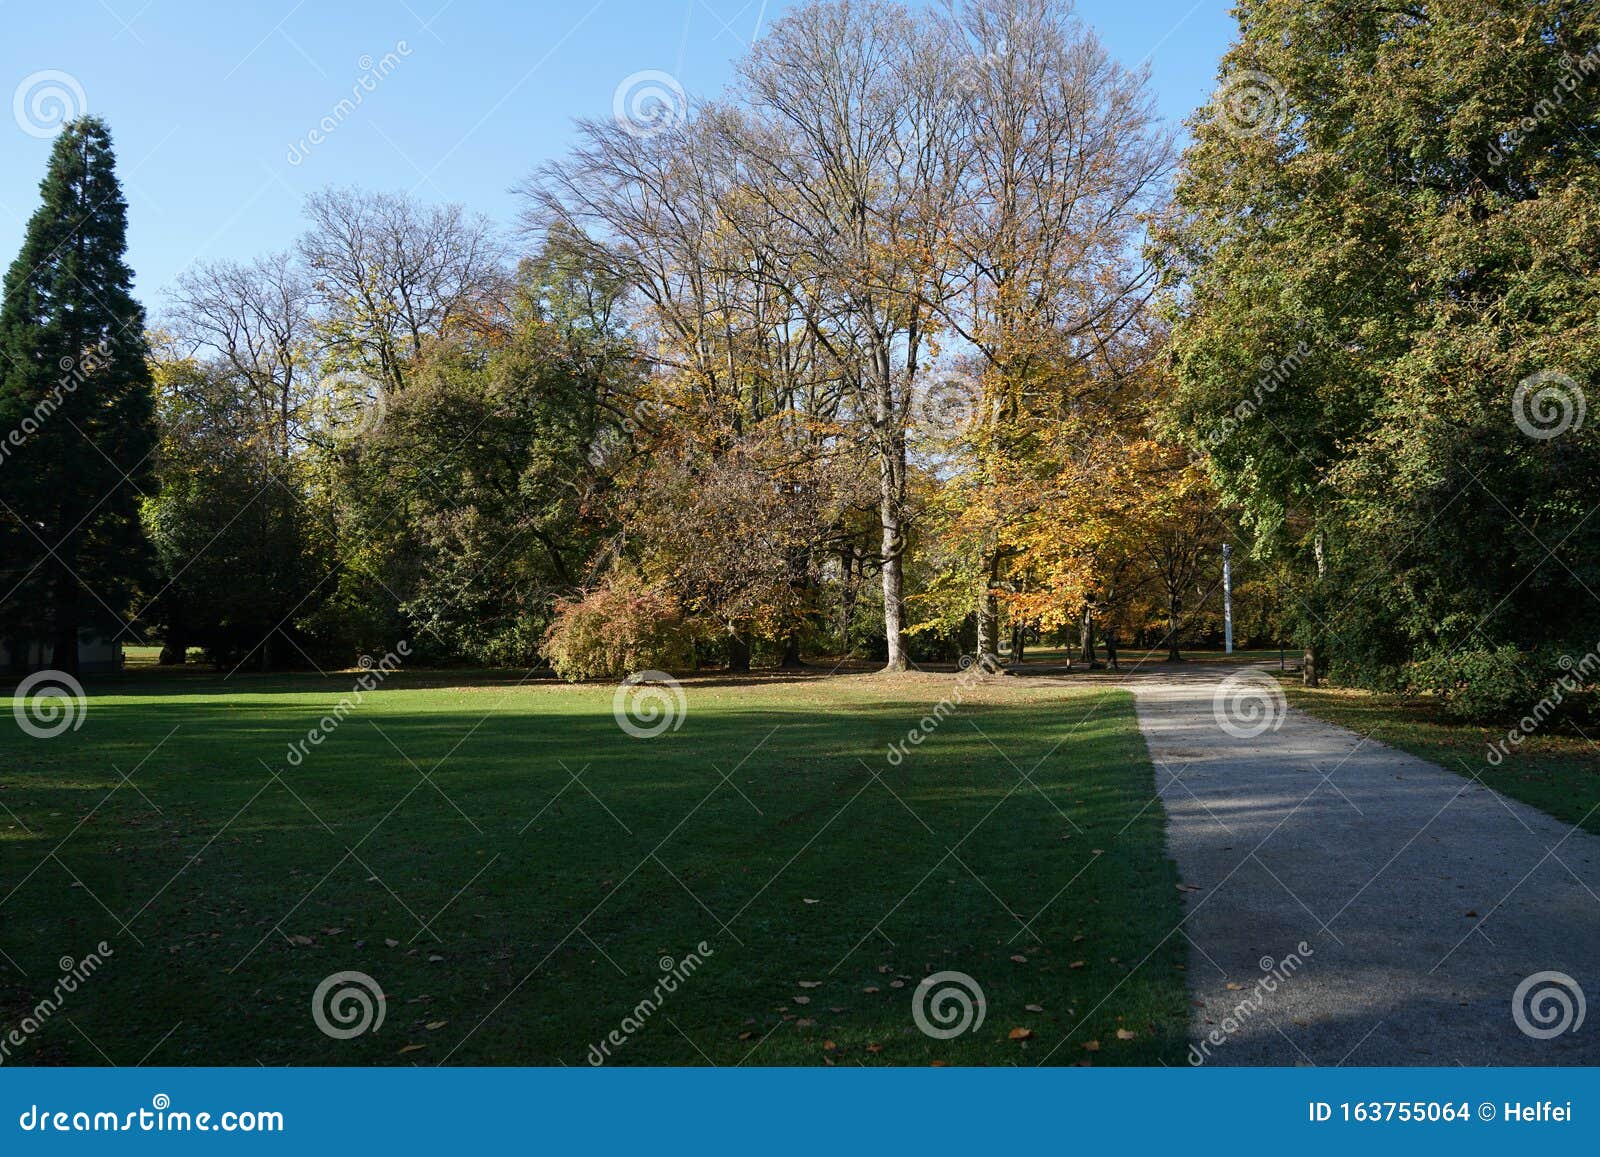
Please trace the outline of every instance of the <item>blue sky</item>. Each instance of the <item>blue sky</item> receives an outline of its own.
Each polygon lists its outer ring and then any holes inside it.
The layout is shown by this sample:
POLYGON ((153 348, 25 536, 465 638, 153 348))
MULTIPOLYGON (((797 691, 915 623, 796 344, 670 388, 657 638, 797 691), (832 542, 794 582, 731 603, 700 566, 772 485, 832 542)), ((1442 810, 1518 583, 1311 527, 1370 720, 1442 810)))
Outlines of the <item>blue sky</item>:
MULTIPOLYGON (((508 189, 541 162, 566 151, 573 117, 608 115, 618 83, 642 69, 668 71, 693 96, 715 95, 753 33, 788 6, 786 0, 339 0, 209 0, 76 0, 14 3, 0 50, 0 95, 12 94, 12 116, 0 122, 0 262, 16 254, 49 149, 51 102, 35 112, 30 98, 55 92, 110 121, 130 206, 130 254, 140 295, 156 317, 172 277, 197 258, 244 258, 289 244, 301 229, 300 202, 306 193, 331 184, 409 191, 426 200, 460 202, 506 224, 518 207, 508 189), (373 71, 386 71, 322 142, 305 149, 305 136, 373 71)), ((1179 121, 1209 95, 1218 59, 1234 32, 1226 0, 1079 0, 1079 12, 1125 64, 1148 60, 1162 115, 1179 121)))

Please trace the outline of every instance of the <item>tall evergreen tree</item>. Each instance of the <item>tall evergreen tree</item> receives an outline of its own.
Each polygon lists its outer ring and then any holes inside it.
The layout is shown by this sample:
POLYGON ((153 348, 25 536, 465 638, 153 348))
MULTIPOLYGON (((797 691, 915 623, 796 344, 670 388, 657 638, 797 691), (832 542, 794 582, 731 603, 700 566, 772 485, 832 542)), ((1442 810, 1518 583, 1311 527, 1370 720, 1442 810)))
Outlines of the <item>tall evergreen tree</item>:
POLYGON ((132 274, 126 263, 126 205, 117 179, 109 132, 103 121, 90 117, 70 122, 57 137, 41 187, 42 204, 28 223, 23 247, 6 274, 0 324, 0 578, 0 629, 13 641, 13 661, 20 659, 18 641, 43 637, 53 642, 53 667, 76 673, 79 632, 85 626, 120 626, 145 565, 146 551, 138 514, 141 488, 146 488, 153 435, 153 405, 143 309, 131 296, 132 274))

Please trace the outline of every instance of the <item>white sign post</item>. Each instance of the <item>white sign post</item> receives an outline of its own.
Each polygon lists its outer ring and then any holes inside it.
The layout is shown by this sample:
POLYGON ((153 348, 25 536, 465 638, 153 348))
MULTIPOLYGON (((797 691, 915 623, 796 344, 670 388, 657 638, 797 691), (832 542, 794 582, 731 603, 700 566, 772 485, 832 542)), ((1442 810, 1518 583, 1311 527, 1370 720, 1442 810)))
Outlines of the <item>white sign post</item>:
POLYGON ((1225 644, 1225 652, 1231 655, 1233 651, 1233 626, 1231 610, 1231 568, 1230 564, 1231 546, 1225 542, 1222 547, 1225 644))

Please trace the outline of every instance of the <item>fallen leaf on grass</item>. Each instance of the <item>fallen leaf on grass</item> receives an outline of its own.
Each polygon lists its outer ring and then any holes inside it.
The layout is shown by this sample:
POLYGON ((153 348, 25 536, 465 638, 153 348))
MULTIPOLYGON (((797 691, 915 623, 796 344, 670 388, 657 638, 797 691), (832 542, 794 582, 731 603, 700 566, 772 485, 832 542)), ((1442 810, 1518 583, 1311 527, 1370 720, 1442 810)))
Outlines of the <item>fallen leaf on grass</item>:
POLYGON ((1137 1034, 1134 1031, 1122 1028, 1116 1029, 1116 1035, 1119 1040, 1128 1041, 1135 1039, 1137 1034))
POLYGON ((422 1044, 407 1044, 397 1051, 400 1055, 420 1050, 426 1047, 422 1044))
POLYGON ((438 1020, 436 1021, 428 1022, 425 1026, 428 1031, 435 1031, 447 1025, 447 1020, 438 1020))
POLYGON ((1087 1051, 1096 1052, 1100 1050, 1100 1043, 1098 1039, 1093 1039, 1083 1043, 1082 1048, 1087 1051))
POLYGON ((1038 1004, 1025 1004, 1025 1010, 1032 1012, 1041 1012, 1044 1010, 1042 1006, 1038 1004))
POLYGON ((1031 1039, 1034 1034, 1031 1029, 1020 1027, 1014 1027, 1008 1033, 1008 1039, 1015 1041, 1025 1041, 1031 1039))
POLYGON ((1074 969, 1080 969, 1086 966, 1086 962, 1083 960, 1070 961, 1069 968, 1074 969))
POLYGON ((808 989, 813 988, 820 987, 823 982, 817 981, 810 981, 802 980, 797 982, 799 987, 808 989))
POLYGON ((1013 954, 1010 958, 1013 962, 1020 963, 1027 963, 1028 961, 1026 956, 1021 954, 1013 954))
POLYGON ((399 946, 399 941, 395 939, 385 938, 384 943, 388 948, 394 948, 399 946))
POLYGON ((792 1003, 803 1005, 810 1003, 810 996, 797 995, 792 998, 792 1003))

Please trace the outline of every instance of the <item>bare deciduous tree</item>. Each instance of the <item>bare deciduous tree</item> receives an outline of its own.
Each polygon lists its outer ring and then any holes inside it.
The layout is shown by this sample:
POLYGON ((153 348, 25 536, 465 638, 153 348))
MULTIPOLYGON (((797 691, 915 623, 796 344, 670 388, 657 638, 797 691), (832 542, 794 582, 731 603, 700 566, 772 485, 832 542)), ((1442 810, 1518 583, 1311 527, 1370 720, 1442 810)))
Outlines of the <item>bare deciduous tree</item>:
POLYGON ((404 390, 409 370, 430 338, 446 337, 480 322, 504 295, 504 252, 488 220, 456 206, 425 206, 395 194, 329 189, 310 196, 305 207, 312 226, 299 242, 322 313, 320 328, 333 361, 374 376, 387 389, 404 390))
POLYGON ((175 335, 191 355, 207 351, 249 396, 255 429, 238 435, 262 441, 264 451, 281 460, 288 457, 305 424, 315 387, 317 357, 309 282, 289 252, 279 252, 246 264, 224 261, 197 264, 179 277, 173 297, 172 315, 175 335))

